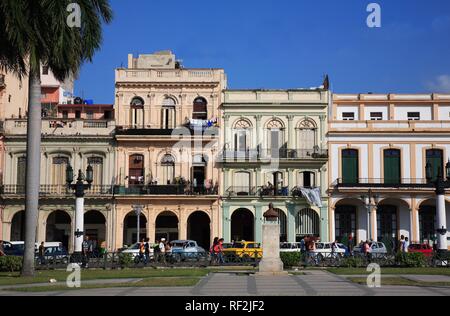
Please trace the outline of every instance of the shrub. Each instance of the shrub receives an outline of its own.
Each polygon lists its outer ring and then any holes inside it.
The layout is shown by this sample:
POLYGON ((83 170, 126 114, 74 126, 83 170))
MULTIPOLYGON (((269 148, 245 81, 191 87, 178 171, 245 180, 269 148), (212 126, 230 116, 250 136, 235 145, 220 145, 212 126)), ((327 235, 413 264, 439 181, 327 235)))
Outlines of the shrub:
POLYGON ((359 256, 354 256, 356 257, 350 257, 344 258, 341 262, 341 266, 351 268, 357 268, 362 267, 366 265, 366 263, 363 257, 359 256))
POLYGON ((22 257, 10 256, 4 256, 0 257, 0 272, 16 272, 21 270, 22 268, 22 263, 23 259, 22 257))
POLYGON ((129 267, 134 263, 133 256, 132 254, 128 253, 122 253, 120 254, 119 255, 119 263, 121 267, 129 267))
POLYGON ((398 253, 396 256, 396 261, 400 266, 411 267, 423 267, 427 266, 427 260, 424 254, 422 253, 398 253))
POLYGON ((301 253, 297 252, 281 252, 280 255, 280 257, 282 261, 285 268, 296 266, 297 266, 300 264, 302 257, 301 253))

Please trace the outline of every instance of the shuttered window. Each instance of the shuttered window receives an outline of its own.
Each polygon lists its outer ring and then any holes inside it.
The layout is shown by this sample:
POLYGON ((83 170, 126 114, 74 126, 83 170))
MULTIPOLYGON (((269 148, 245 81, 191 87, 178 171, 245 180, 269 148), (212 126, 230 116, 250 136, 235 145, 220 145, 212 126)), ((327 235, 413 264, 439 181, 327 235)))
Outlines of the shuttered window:
POLYGON ((298 212, 296 219, 296 235, 299 236, 309 236, 307 235, 319 236, 320 219, 318 214, 312 209, 303 209, 298 212))
POLYGON ((431 164, 432 170, 432 180, 436 180, 439 174, 443 175, 443 151, 438 149, 432 149, 426 151, 426 162, 427 164, 431 164))
POLYGON ((384 151, 384 182, 386 183, 397 184, 401 183, 401 154, 400 150, 394 149, 388 149, 384 151))
POLYGON ((342 151, 342 179, 343 183, 357 184, 359 181, 359 154, 357 150, 353 149, 347 149, 342 151))

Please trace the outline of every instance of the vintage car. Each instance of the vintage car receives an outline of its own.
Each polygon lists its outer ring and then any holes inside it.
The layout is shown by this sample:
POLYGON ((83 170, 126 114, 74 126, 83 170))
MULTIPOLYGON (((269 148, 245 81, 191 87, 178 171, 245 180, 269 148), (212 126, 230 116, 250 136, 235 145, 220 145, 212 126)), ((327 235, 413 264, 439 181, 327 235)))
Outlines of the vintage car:
POLYGON ((196 241, 190 240, 177 240, 170 242, 171 249, 170 253, 166 254, 172 261, 179 262, 189 260, 196 260, 198 261, 206 259, 208 255, 205 249, 199 246, 196 241))
POLYGON ((235 242, 231 248, 227 248, 223 250, 225 257, 228 257, 235 256, 239 258, 248 259, 252 258, 253 259, 261 259, 263 254, 263 251, 261 247, 260 243, 244 241, 240 242, 235 242))

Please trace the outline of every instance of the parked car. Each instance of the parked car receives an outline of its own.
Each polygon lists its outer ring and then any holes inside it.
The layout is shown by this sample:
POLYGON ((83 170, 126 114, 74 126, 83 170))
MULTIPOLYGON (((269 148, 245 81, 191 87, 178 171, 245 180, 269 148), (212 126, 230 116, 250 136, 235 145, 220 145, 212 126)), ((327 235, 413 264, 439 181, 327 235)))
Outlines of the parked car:
POLYGON ((7 241, 3 241, 4 252, 6 256, 23 256, 24 254, 24 244, 26 244, 22 241, 17 241, 11 242, 7 241))
MULTIPOLYGON (((122 248, 119 252, 122 254, 131 254, 133 259, 134 259, 139 256, 140 241, 136 243, 127 248, 122 248)), ((154 257, 154 245, 150 244, 150 259, 153 259, 154 257)))
POLYGON ((283 242, 281 243, 280 244, 280 252, 300 252, 301 250, 301 244, 298 242, 283 242))
POLYGON ((408 247, 408 252, 413 253, 422 253, 427 257, 432 257, 433 255, 433 248, 428 244, 410 244, 408 247))
MULTIPOLYGON (((46 263, 58 263, 67 264, 69 261, 69 254, 66 248, 59 242, 46 242, 48 243, 44 243, 44 259, 46 263)), ((36 244, 35 247, 36 254, 36 258, 38 258, 38 251, 40 244, 36 244)))
POLYGON ((224 249, 224 255, 227 256, 232 256, 232 255, 236 256, 240 258, 255 258, 259 259, 262 258, 263 252, 262 248, 260 243, 243 241, 241 242, 236 242, 234 243, 232 248, 224 249))
POLYGON ((196 241, 190 240, 177 240, 170 242, 171 252, 169 258, 176 262, 184 261, 193 259, 196 260, 207 259, 207 254, 206 250, 198 245, 196 241))
MULTIPOLYGON (((384 243, 380 242, 370 242, 369 245, 369 252, 372 256, 374 258, 380 257, 384 257, 386 256, 388 252, 386 247, 384 243)), ((356 255, 361 255, 363 252, 360 245, 357 245, 353 250, 353 254, 356 255)))
MULTIPOLYGON (((316 249, 312 252, 324 258, 325 258, 330 256, 332 252, 332 242, 317 242, 316 245, 316 249)), ((337 246, 335 250, 335 253, 342 257, 346 254, 347 250, 346 246, 340 243, 337 243, 337 246)))

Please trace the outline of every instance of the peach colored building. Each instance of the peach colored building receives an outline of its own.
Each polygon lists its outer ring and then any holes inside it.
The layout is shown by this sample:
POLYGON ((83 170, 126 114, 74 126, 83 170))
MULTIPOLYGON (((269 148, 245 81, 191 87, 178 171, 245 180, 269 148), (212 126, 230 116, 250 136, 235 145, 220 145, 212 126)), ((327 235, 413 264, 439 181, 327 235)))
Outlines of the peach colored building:
POLYGON ((214 237, 221 236, 221 219, 218 197, 219 170, 214 165, 219 134, 216 125, 219 114, 219 107, 222 102, 222 92, 226 87, 226 77, 223 69, 187 69, 182 67, 171 52, 159 52, 151 55, 129 56, 128 68, 120 68, 116 70, 116 92, 115 111, 117 128, 116 137, 116 215, 115 242, 116 248, 135 242, 137 237, 137 219, 132 206, 137 204, 144 207, 140 222, 140 237, 148 237, 152 241, 163 238, 168 240, 191 239, 198 241, 201 246, 208 247, 214 237))

